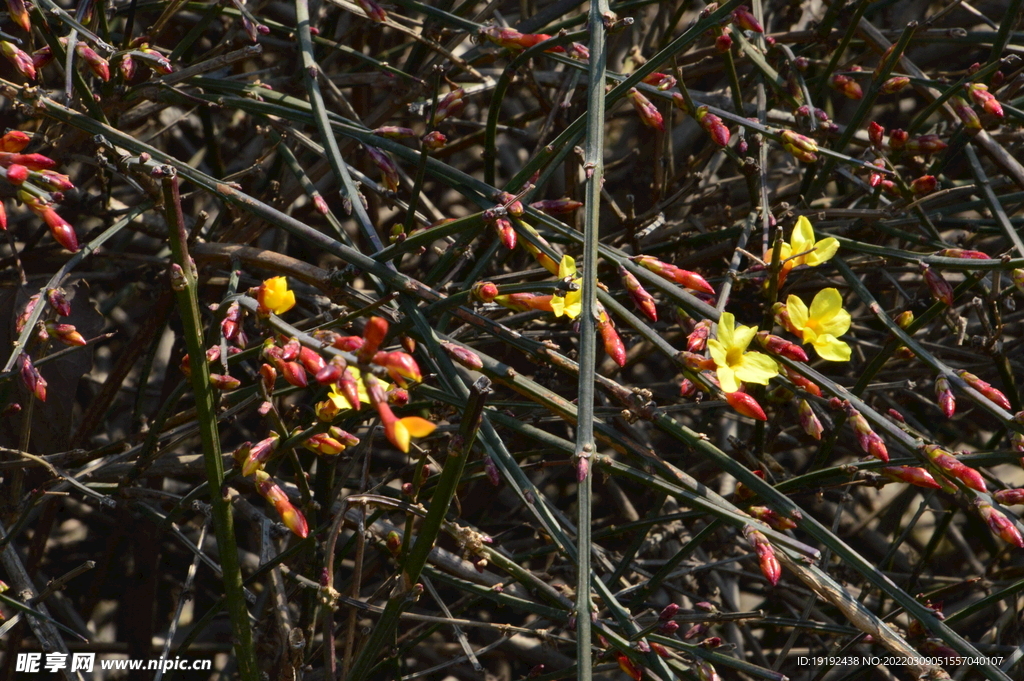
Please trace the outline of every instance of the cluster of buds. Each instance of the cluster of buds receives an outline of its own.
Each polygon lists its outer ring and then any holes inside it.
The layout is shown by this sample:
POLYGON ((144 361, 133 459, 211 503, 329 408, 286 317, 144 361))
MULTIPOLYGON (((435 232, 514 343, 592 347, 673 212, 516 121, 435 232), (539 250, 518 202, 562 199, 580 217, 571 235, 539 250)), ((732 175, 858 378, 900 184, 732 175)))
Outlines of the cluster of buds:
POLYGON ((658 318, 656 304, 654 298, 645 290, 636 277, 622 266, 619 266, 619 274, 623 283, 629 294, 635 306, 652 322, 656 322, 658 318))
POLYGON ((865 417, 847 402, 844 407, 856 435, 858 443, 862 450, 884 462, 889 462, 889 457, 885 443, 879 435, 873 431, 865 417))
POLYGON ((630 257, 635 263, 666 279, 689 289, 710 295, 714 295, 715 291, 703 277, 696 273, 659 260, 651 256, 641 255, 630 257))
POLYGON ((728 128, 723 122, 721 118, 714 114, 710 113, 707 106, 699 106, 694 114, 694 116, 698 123, 708 134, 717 145, 724 147, 728 145, 731 136, 728 128))
POLYGON ((817 153, 819 149, 815 141, 808 137, 795 132, 791 130, 786 129, 779 132, 784 149, 800 161, 807 163, 813 163, 817 161, 817 153))
POLYGON ((951 285, 939 274, 932 269, 927 263, 919 262, 918 267, 933 298, 937 301, 941 302, 952 308, 954 301, 954 292, 951 285))
POLYGON ((1010 410, 1012 407, 1007 397, 999 390, 990 384, 971 373, 964 370, 960 370, 956 372, 963 381, 983 395, 987 399, 1005 410, 1010 410))
POLYGON ((958 479, 966 486, 972 489, 983 492, 987 491, 987 487, 980 473, 976 470, 962 463, 953 455, 937 445, 924 445, 923 451, 930 461, 939 469, 953 477, 958 479))
POLYGON ((979 498, 974 500, 973 504, 976 510, 992 532, 1008 543, 1024 549, 1024 538, 1010 519, 1004 514, 985 501, 979 498))
POLYGON ((776 586, 781 576, 781 566, 776 556, 773 548, 764 534, 751 525, 745 525, 742 532, 758 557, 762 573, 772 586, 776 586))
POLYGON ((981 107, 987 113, 998 118, 1004 118, 1004 113, 1001 104, 989 91, 988 86, 982 83, 973 83, 968 86, 968 93, 976 105, 981 107))
POLYGON ((863 90, 860 84, 854 79, 846 75, 837 73, 832 76, 829 80, 829 85, 847 98, 853 100, 859 100, 863 98, 863 90))
POLYGON ((606 354, 613 359, 618 366, 623 367, 626 363, 626 349, 618 333, 615 329, 614 324, 604 308, 601 305, 598 310, 597 327, 602 339, 606 354))
POLYGON ((949 382, 948 377, 941 375, 935 379, 935 390, 937 403, 947 418, 952 418, 956 411, 956 399, 949 382))
POLYGON ((941 485, 937 482, 927 470, 918 467, 902 466, 887 466, 880 469, 881 473, 893 480, 909 483, 916 486, 932 489, 941 489, 941 485))
POLYGON ((635 88, 630 88, 627 95, 641 120, 648 127, 664 132, 665 128, 662 114, 654 104, 644 95, 635 88))

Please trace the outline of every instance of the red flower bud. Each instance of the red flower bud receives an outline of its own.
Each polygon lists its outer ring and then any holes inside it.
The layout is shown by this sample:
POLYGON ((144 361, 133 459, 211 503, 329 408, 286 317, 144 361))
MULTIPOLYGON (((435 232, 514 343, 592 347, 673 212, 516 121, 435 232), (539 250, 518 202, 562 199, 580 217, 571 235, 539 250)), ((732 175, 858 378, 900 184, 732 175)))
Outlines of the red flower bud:
POLYGON ((0 39, 0 53, 26 78, 32 80, 36 79, 36 69, 31 56, 22 50, 13 43, 6 41, 0 39))
POLYGON ((732 13, 733 20, 737 26, 744 30, 756 33, 764 33, 763 28, 746 5, 739 5, 732 13))
POLYGON ((45 326, 47 333, 57 338, 61 342, 69 346, 85 346, 87 342, 77 330, 75 326, 70 324, 60 324, 52 322, 47 322, 45 326))
POLYGON ((948 379, 944 376, 940 375, 935 379, 935 389, 937 402, 947 418, 952 418, 956 410, 956 400, 949 383, 948 379))
POLYGON ((805 352, 800 346, 781 337, 773 335, 766 331, 759 331, 756 337, 761 346, 770 352, 776 354, 801 362, 807 362, 808 358, 805 352))
POLYGON ((84 61, 91 72, 105 82, 109 81, 110 77, 109 65, 107 60, 98 55, 93 49, 83 42, 78 41, 75 46, 75 50, 78 56, 84 61))
POLYGON ((361 400, 359 394, 358 383, 355 378, 350 369, 346 367, 342 370, 341 377, 338 379, 337 384, 339 391, 356 411, 361 410, 361 400))
POLYGON ((710 113, 707 106, 700 106, 695 113, 695 117, 697 121, 701 126, 711 137, 714 142, 720 146, 727 146, 731 137, 729 130, 718 116, 710 113))
POLYGON ((981 492, 987 491, 987 487, 982 477, 978 471, 962 463, 951 454, 936 445, 925 445, 922 450, 932 463, 938 468, 963 482, 966 486, 981 492))
POLYGON ((950 98, 949 102, 955 113, 967 130, 979 130, 983 127, 977 114, 969 104, 963 98, 954 96, 950 98))
POLYGON ((377 23, 386 23, 387 19, 387 14, 379 4, 373 0, 356 0, 361 9, 363 10, 369 19, 377 23))
POLYGON ((948 282, 928 265, 920 261, 919 266, 926 284, 934 299, 947 305, 952 307, 954 300, 954 293, 952 288, 948 282))
POLYGON ((214 373, 210 373, 210 381, 213 386, 219 390, 226 391, 234 390, 240 387, 241 383, 239 380, 229 375, 223 375, 214 373))
POLYGON ((472 288, 472 296, 477 299, 483 302, 492 302, 499 294, 497 286, 491 282, 477 282, 472 288))
POLYGON ((500 240, 505 247, 511 250, 515 248, 517 241, 517 235, 511 221, 504 218, 498 218, 492 222, 500 240))
POLYGON ((648 75, 641 81, 644 83, 655 87, 659 90, 665 91, 671 89, 677 84, 677 80, 672 76, 667 74, 655 72, 648 75))
POLYGON ((286 340, 281 348, 280 358, 286 361, 293 361, 298 359, 300 351, 302 347, 297 338, 291 338, 286 340))
POLYGON ((637 665, 622 652, 617 652, 616 654, 618 665, 622 671, 636 681, 641 681, 643 674, 643 668, 637 665))
POLYGON ((884 441, 871 428, 868 422, 859 411, 847 404, 845 407, 847 415, 854 430, 859 445, 864 452, 874 456, 884 462, 888 462, 889 458, 884 441))
POLYGON ((479 370, 483 367, 483 363, 480 357, 474 352, 462 346, 445 341, 441 343, 441 348, 455 361, 467 368, 474 370, 479 370))
POLYGON ((303 345, 298 352, 298 360, 309 373, 315 376, 326 366, 325 360, 315 351, 303 345))
POLYGON ((379 352, 374 355, 372 362, 387 369, 389 376, 398 384, 404 386, 409 381, 422 382, 422 375, 418 365, 412 356, 404 352, 379 352))
POLYGON ((13 20, 27 33, 31 31, 31 22, 29 13, 23 0, 7 0, 7 5, 9 12, 9 17, 13 20))
POLYGON ((23 383, 28 390, 38 399, 42 402, 46 402, 46 393, 47 383, 33 363, 29 356, 22 352, 18 358, 20 376, 23 383))
POLYGON ((41 212, 40 216, 48 226, 52 237, 62 246, 69 251, 75 254, 79 249, 78 240, 74 228, 55 212, 51 207, 41 212))
POLYGON ((400 177, 397 167, 394 162, 388 154, 370 145, 364 145, 364 148, 373 163, 377 166, 381 173, 381 182, 387 189, 393 192, 398 190, 400 182, 400 177))
POLYGON ((679 268, 673 265, 658 260, 650 256, 642 255, 631 258, 638 264, 662 277, 692 290, 714 295, 715 291, 706 280, 697 273, 679 268))
POLYGON ((906 145, 909 136, 907 132, 901 129, 895 129, 890 132, 889 139, 889 145, 891 149, 896 150, 902 149, 906 145))
POLYGON ((875 148, 881 148, 885 131, 884 127, 873 121, 868 124, 868 134, 870 142, 875 148))
POLYGON ((798 415, 800 424, 804 432, 815 439, 820 441, 823 431, 822 425, 809 403, 802 398, 798 403, 798 415))
POLYGON ((701 352, 705 349, 707 340, 709 336, 711 325, 710 320, 703 320, 696 324, 693 330, 687 337, 687 348, 690 352, 697 353, 701 352))
POLYGON ((447 137, 437 130, 433 130, 422 137, 421 142, 426 149, 433 151, 441 149, 447 144, 447 137))
MULTIPOLYGON (((263 466, 272 456, 276 450, 279 441, 279 437, 276 433, 272 433, 269 437, 249 447, 240 462, 243 476, 250 476, 263 466)), ((235 456, 237 461, 240 457, 242 452, 238 452, 235 456)))
POLYGON ((792 383, 797 387, 805 391, 818 397, 821 397, 821 390, 818 385, 797 372, 785 366, 785 372, 792 383))
POLYGON ((972 259, 987 260, 991 258, 983 252, 972 250, 968 250, 956 248, 949 248, 941 250, 936 253, 937 256, 944 257, 966 259, 972 259))
POLYGON ((1004 113, 1002 107, 998 100, 988 91, 988 87, 982 83, 972 83, 968 88, 968 92, 976 105, 980 106, 988 113, 999 118, 1004 118, 1004 113))
POLYGON ((922 468, 905 466, 889 466, 880 469, 883 474, 895 480, 912 484, 920 487, 934 489, 941 489, 941 485, 935 480, 929 472, 922 468))
POLYGON ((530 207, 536 210, 552 215, 559 215, 570 214, 579 208, 583 206, 583 203, 567 198, 553 200, 544 200, 531 203, 530 207))
POLYGON ((910 140, 906 140, 904 147, 908 152, 917 153, 929 154, 946 149, 948 145, 940 139, 938 135, 932 134, 927 134, 910 140))
POLYGON ((263 363, 260 367, 260 371, 262 384, 265 390, 268 394, 272 392, 277 378, 277 370, 269 364, 263 363))
POLYGON ((623 267, 619 266, 619 274, 636 307, 640 310, 653 322, 657 322, 657 310, 655 300, 642 286, 635 276, 623 267))
POLYGON ((761 570, 766 579, 775 587, 781 576, 781 566, 775 555, 773 548, 763 533, 756 529, 750 524, 743 527, 743 534, 758 556, 761 570))
POLYGON ((664 131, 664 124, 662 115, 655 105, 635 88, 631 88, 627 94, 638 115, 645 125, 660 131, 664 131))
POLYGON ((842 74, 834 74, 829 81, 830 86, 835 89, 846 97, 853 100, 859 100, 863 98, 863 90, 861 86, 857 81, 850 77, 842 74))
POLYGON ((405 137, 411 137, 415 135, 415 133, 411 128, 395 126, 381 126, 372 131, 376 135, 393 139, 399 139, 405 137))
POLYGON ((315 380, 322 385, 329 385, 337 383, 346 367, 345 361, 339 357, 333 357, 330 362, 325 364, 325 366, 315 373, 315 380))
POLYGON ((765 523, 777 531, 782 531, 796 528, 797 524, 791 519, 781 515, 774 510, 764 506, 751 506, 748 510, 751 516, 765 523))
POLYGON ((739 414, 761 421, 766 421, 767 418, 763 410, 756 400, 750 394, 740 391, 725 394, 727 403, 739 414))
POLYGON ((365 324, 363 335, 364 342, 358 351, 358 357, 361 362, 368 362, 377 351, 387 334, 389 326, 387 320, 381 317, 373 317, 365 324))
POLYGON ((989 504, 980 499, 976 499, 974 502, 975 507, 979 514, 993 532, 999 536, 1005 541, 1020 548, 1024 548, 1024 539, 1013 523, 1002 513, 989 504))
POLYGON ((221 323, 221 332, 225 339, 231 341, 235 340, 241 330, 241 308, 238 301, 231 303, 221 323))
POLYGON ((1024 504, 1024 488, 1010 488, 1012 489, 998 490, 993 493, 993 498, 999 503, 1005 505, 1019 505, 1024 504))
POLYGON ((465 93, 462 87, 456 87, 446 94, 438 104, 431 123, 432 126, 437 126, 446 118, 458 115, 465 108, 464 95, 465 93))
POLYGON ((880 93, 885 94, 894 94, 899 92, 906 88, 910 83, 910 79, 905 76, 893 76, 886 80, 880 87, 880 93))
POLYGON ((816 143, 813 139, 790 130, 786 129, 781 131, 780 135, 784 149, 794 156, 797 159, 806 163, 814 163, 817 159, 817 152, 819 149, 816 143))
POLYGON ((308 525, 306 519, 299 509, 295 508, 285 493, 269 476, 264 473, 258 479, 256 486, 257 492, 273 505, 281 518, 282 522, 296 535, 304 539, 308 536, 308 525))
POLYGON ((723 33, 724 34, 718 36, 715 40, 715 47, 718 52, 724 53, 729 51, 733 43, 731 36, 723 33))
POLYGON ((910 188, 914 194, 920 195, 927 194, 934 192, 937 186, 937 179, 932 175, 925 175, 914 179, 911 183, 910 188))
POLYGON ((22 165, 13 163, 6 169, 6 178, 9 183, 16 185, 20 185, 29 179, 29 169, 22 165))
POLYGON ((625 347, 611 320, 605 311, 601 310, 598 316, 597 327, 602 337, 605 351, 620 367, 625 366, 627 358, 625 347))
POLYGON ((964 370, 961 370, 956 372, 959 377, 989 400, 1006 410, 1012 409, 1011 404, 1005 395, 993 386, 974 375, 964 370))

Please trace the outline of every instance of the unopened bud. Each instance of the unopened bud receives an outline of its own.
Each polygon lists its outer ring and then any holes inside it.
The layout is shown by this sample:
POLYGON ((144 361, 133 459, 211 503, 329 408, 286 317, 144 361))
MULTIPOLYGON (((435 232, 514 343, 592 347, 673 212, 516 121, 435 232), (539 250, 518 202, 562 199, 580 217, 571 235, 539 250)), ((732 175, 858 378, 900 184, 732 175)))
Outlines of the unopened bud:
POLYGON ((919 262, 919 268, 930 292, 934 299, 947 305, 952 307, 954 300, 954 293, 952 287, 944 278, 925 263, 919 262))
POLYGON ((627 94, 637 113, 640 118, 645 125, 660 131, 664 131, 664 124, 662 115, 655 105, 646 97, 635 88, 631 88, 627 94))
POLYGON ((730 392, 725 394, 727 403, 739 414, 761 421, 767 421, 765 413, 756 400, 750 394, 740 391, 730 392))
POLYGON ((710 113, 707 106, 699 106, 695 113, 695 118, 701 126, 709 135, 715 143, 722 147, 727 146, 731 136, 729 130, 718 116, 710 113))
POLYGON ((935 176, 931 175, 924 175, 913 180, 910 185, 910 188, 914 194, 919 195, 928 194, 934 192, 937 187, 937 180, 935 176))
POLYGON ((809 403, 802 398, 798 403, 798 414, 801 427, 804 432, 815 439, 820 441, 823 431, 822 425, 809 403))
POLYGON ((871 145, 877 148, 881 148, 885 132, 885 128, 873 121, 868 124, 868 134, 871 145))
POLYGON ((762 33, 765 31, 746 5, 739 5, 732 13, 732 17, 735 24, 743 30, 750 31, 756 33, 762 33))
POLYGON ((972 107, 965 100, 960 97, 955 96, 950 98, 949 102, 954 111, 967 130, 981 130, 982 126, 979 117, 972 107))
POLYGON ((861 86, 857 81, 850 77, 842 74, 835 74, 830 78, 829 83, 832 88, 835 89, 849 99, 855 100, 859 100, 863 98, 863 90, 861 86))
POLYGON ((941 489, 940 485, 932 476, 929 472, 922 468, 905 466, 889 466, 880 468, 882 473, 891 479, 912 484, 920 487, 932 489, 941 489))
POLYGON ((483 363, 480 357, 474 352, 462 346, 445 341, 441 343, 441 347, 452 359, 468 369, 475 370, 479 370, 483 367, 483 363))
POLYGON ((880 86, 879 90, 883 95, 895 94, 906 88, 910 83, 910 79, 905 76, 894 76, 889 78, 880 86))
POLYGON ((1012 409, 1011 404, 1007 398, 1002 392, 973 374, 964 370, 961 370, 956 372, 959 377, 989 400, 1006 410, 1012 409))
POLYGON ((956 400, 951 388, 947 376, 939 375, 935 381, 935 389, 937 402, 947 418, 952 418, 956 410, 956 400))
POLYGON ((781 576, 781 566, 775 555, 774 549, 763 533, 756 529, 751 524, 743 527, 743 534, 757 555, 762 573, 772 586, 776 586, 781 576))
POLYGON ((1005 541, 1019 548, 1024 548, 1024 539, 1013 523, 1001 512, 986 502, 977 498, 974 502, 976 510, 989 527, 992 532, 1000 537, 1005 541))

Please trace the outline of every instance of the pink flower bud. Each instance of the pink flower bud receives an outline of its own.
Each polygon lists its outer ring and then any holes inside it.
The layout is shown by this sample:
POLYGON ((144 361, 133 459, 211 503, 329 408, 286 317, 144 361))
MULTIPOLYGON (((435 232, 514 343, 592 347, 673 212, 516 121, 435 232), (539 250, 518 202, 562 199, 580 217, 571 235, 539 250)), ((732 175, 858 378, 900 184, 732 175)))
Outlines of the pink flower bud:
POLYGON ((895 94, 906 88, 910 83, 910 79, 905 76, 894 76, 887 79, 880 87, 880 92, 887 95, 891 94, 895 94))
POLYGON ((491 282, 477 282, 472 288, 472 294, 474 298, 483 302, 492 302, 499 294, 497 286, 491 282))
POLYGON ((441 149, 447 144, 447 137, 437 130, 433 130, 422 137, 421 142, 426 149, 433 151, 441 149))
POLYGON ((377 352, 372 359, 373 363, 386 368, 390 377, 398 384, 404 386, 409 381, 422 382, 422 374, 414 358, 406 352, 377 352))
POLYGON ((136 73, 136 67, 135 62, 130 53, 125 53, 118 62, 118 68, 121 73, 122 77, 125 81, 131 81, 136 73))
POLYGON ((876 148, 881 148, 885 131, 884 127, 873 121, 868 124, 868 134, 871 144, 876 148))
POLYGON ((621 670, 635 681, 641 681, 643 674, 643 667, 639 666, 631 660, 623 652, 616 652, 617 662, 621 670))
POLYGON ((441 347, 452 359, 468 369, 475 370, 479 370, 484 366, 480 356, 465 347, 445 341, 441 343, 441 347))
POLYGON ((664 131, 664 124, 662 115, 655 105, 635 88, 631 88, 627 94, 638 115, 646 126, 660 131, 664 131))
POLYGON ((990 384, 984 381, 973 374, 964 370, 961 370, 956 372, 959 377, 989 400, 1006 410, 1012 409, 1011 404, 1005 395, 990 384))
POLYGON ((751 516, 765 523, 777 531, 783 531, 796 528, 797 524, 791 519, 781 515, 776 511, 764 506, 752 506, 747 510, 751 516))
POLYGON ((920 487, 934 489, 941 489, 940 485, 932 476, 929 472, 922 468, 905 466, 888 466, 880 469, 883 474, 895 480, 912 484, 920 487))
POLYGON ((820 441, 823 431, 822 425, 809 403, 802 398, 798 403, 798 415, 801 426, 804 432, 815 439, 820 441))
POLYGON ((39 215, 47 225, 54 240, 70 252, 74 253, 79 250, 78 240, 74 228, 55 212, 52 208, 48 208, 39 215))
POLYGON ((779 336, 773 335, 766 331, 758 331, 756 337, 761 346, 770 352, 779 355, 801 362, 808 362, 808 357, 801 347, 779 336))
POLYGON ((953 455, 936 445, 924 445, 923 452, 935 466, 961 481, 966 486, 981 492, 987 491, 987 487, 982 477, 978 471, 965 465, 958 460, 953 455))
POLYGON ((690 352, 697 353, 701 352, 705 349, 707 340, 709 336, 711 325, 710 320, 703 320, 696 324, 693 331, 687 336, 687 348, 690 352))
POLYGON ((36 69, 31 56, 22 50, 13 43, 6 41, 0 39, 0 53, 26 78, 32 80, 36 79, 36 69))
POLYGON ((910 185, 910 188, 914 194, 919 195, 928 194, 934 192, 937 187, 937 179, 932 175, 924 175, 913 180, 910 185))
POLYGON ((293 505, 285 493, 270 477, 267 476, 256 483, 257 492, 274 506, 286 527, 299 537, 305 539, 308 535, 308 524, 302 512, 293 505))
POLYGON ((23 0, 6 0, 10 18, 14 21, 27 33, 31 31, 31 22, 29 13, 23 0))
POLYGON ((20 378, 27 389, 38 399, 42 402, 46 401, 47 392, 46 394, 47 383, 33 363, 29 356, 22 352, 18 358, 20 378))
POLYGON ((948 145, 940 139, 938 135, 932 134, 917 137, 906 141, 904 148, 910 152, 915 153, 931 154, 946 149, 948 145))
POLYGON ((93 49, 83 42, 78 41, 75 46, 76 54, 84 61, 91 72, 105 82, 109 81, 110 77, 109 65, 106 59, 99 56, 93 49))
POLYGON ((743 527, 743 534, 759 558, 760 567, 763 574, 772 586, 776 586, 781 576, 781 566, 775 555, 773 548, 763 533, 756 529, 751 524, 743 527))
POLYGON ((874 456, 884 462, 888 462, 889 458, 884 441, 871 428, 869 424, 862 414, 850 405, 846 405, 846 412, 857 438, 858 444, 864 452, 874 456))
POLYGON ((346 446, 327 433, 316 433, 303 442, 303 446, 307 449, 321 455, 330 456, 334 456, 345 450, 346 446))
POLYGON ((364 148, 373 163, 377 166, 381 173, 381 182, 387 189, 393 192, 398 190, 400 182, 399 172, 394 162, 388 154, 369 145, 364 145, 364 148))
POLYGON ((956 401, 955 396, 952 391, 948 379, 941 375, 936 378, 935 383, 936 398, 940 407, 947 418, 952 418, 956 410, 956 401))
POLYGON ((968 250, 957 248, 949 248, 947 249, 943 249, 937 252, 936 255, 942 257, 966 259, 990 260, 989 256, 983 252, 972 250, 968 250))
POLYGON ((723 53, 727 52, 732 48, 733 41, 730 35, 722 33, 715 40, 715 48, 718 52, 723 53))
POLYGON ((977 114, 969 104, 963 98, 954 96, 950 98, 949 102, 955 113, 964 125, 965 129, 972 130, 979 130, 983 127, 977 114))
POLYGON ((993 493, 993 498, 999 503, 1005 505, 1020 505, 1024 504, 1024 488, 1010 488, 1012 489, 998 490, 993 493))
POLYGON ((339 391, 356 411, 361 410, 361 401, 359 393, 358 384, 350 369, 347 367, 342 370, 341 377, 338 379, 337 384, 339 391))
POLYGON ((639 265, 667 279, 692 290, 714 295, 715 291, 706 280, 697 273, 682 269, 649 256, 643 255, 631 258, 639 265))
POLYGON ((530 208, 552 215, 559 215, 570 214, 579 208, 583 206, 583 203, 567 198, 562 199, 538 201, 530 204, 530 208))
POLYGON ((842 74, 835 74, 830 78, 829 83, 832 88, 835 89, 849 99, 855 100, 859 100, 863 98, 863 90, 861 86, 857 81, 850 77, 842 74))
POLYGON ((648 75, 641 81, 644 83, 653 86, 659 90, 664 91, 671 89, 677 84, 677 80, 672 76, 667 74, 655 72, 648 75))
POLYGON ((653 322, 657 322, 657 310, 655 300, 642 286, 635 276, 623 267, 619 266, 619 274, 628 292, 636 307, 643 312, 645 316, 653 322))
POLYGON ((948 282, 928 265, 920 261, 919 266, 926 284, 930 292, 934 299, 947 305, 952 307, 954 300, 954 293, 952 288, 948 282))
POLYGON ((907 132, 901 129, 895 129, 890 132, 889 139, 889 145, 891 149, 896 150, 902 149, 907 144, 909 136, 907 132))
POLYGON ((260 365, 261 382, 265 390, 269 394, 273 390, 277 377, 277 370, 269 364, 264 363, 260 365))
MULTIPOLYGON (((241 461, 242 471, 242 475, 247 477, 253 474, 265 464, 272 456, 276 450, 279 442, 279 437, 276 433, 272 433, 269 437, 249 447, 241 461)), ((235 454, 236 461, 242 456, 243 452, 240 452, 235 454)))
POLYGON ((763 421, 767 420, 765 413, 756 400, 750 394, 740 391, 725 394, 727 403, 738 413, 742 415, 756 420, 763 421))
POLYGON ((432 126, 438 126, 444 119, 458 115, 465 108, 464 95, 464 90, 460 87, 456 87, 446 94, 444 98, 439 102, 431 123, 432 126))
POLYGON ((727 145, 731 137, 729 130, 717 115, 710 113, 707 106, 700 106, 695 113, 696 120, 709 135, 716 144, 723 147, 727 145))
POLYGON ((293 337, 284 342, 284 344, 281 349, 281 353, 280 358, 286 361, 294 361, 298 358, 302 347, 298 339, 293 337))
POLYGON ((1004 113, 1002 107, 998 100, 989 91, 987 86, 982 83, 972 83, 968 88, 968 92, 975 104, 981 107, 988 113, 999 118, 1004 118, 1004 113))
POLYGON ((386 23, 387 19, 387 14, 379 4, 373 0, 356 0, 361 9, 363 10, 369 19, 377 23, 386 23))
POLYGON ((241 328, 241 308, 238 301, 231 303, 221 323, 221 332, 225 339, 231 341, 237 338, 241 328))
POLYGON ((219 390, 224 391, 229 391, 234 390, 240 387, 241 383, 239 380, 229 375, 223 375, 214 373, 210 373, 210 381, 213 386, 219 390))
POLYGON ((765 31, 746 5, 739 5, 732 13, 732 17, 735 24, 743 30, 750 31, 756 33, 762 33, 765 31))
POLYGON ((325 360, 315 351, 308 347, 302 346, 299 351, 298 360, 309 373, 315 376, 326 366, 325 360))
POLYGON ((664 622, 671 620, 677 613, 680 607, 677 603, 669 603, 659 614, 659 621, 664 622))
POLYGON ((605 311, 601 310, 598 317, 597 326, 603 341, 605 352, 621 367, 625 366, 627 358, 625 347, 611 320, 605 311))
POLYGON ((504 218, 498 218, 492 223, 502 244, 507 248, 511 250, 515 248, 517 241, 517 235, 511 221, 504 218))
POLYGON ((813 139, 790 130, 786 129, 781 131, 780 135, 784 149, 801 161, 808 163, 814 163, 817 159, 817 152, 819 149, 816 143, 813 139))
POLYGON ((803 390, 818 397, 821 397, 821 390, 818 385, 809 379, 803 376, 798 372, 785 367, 785 371, 787 376, 794 385, 803 390))
POLYGON ((70 346, 85 346, 87 342, 77 330, 75 326, 70 324, 62 324, 51 322, 46 322, 46 329, 47 333, 55 337, 64 344, 70 346))
POLYGON ((373 130, 374 135, 395 139, 399 139, 405 137, 412 137, 416 134, 411 128, 395 126, 382 126, 373 130))
POLYGON ((6 169, 6 178, 9 183, 16 185, 20 185, 29 179, 29 169, 21 164, 13 163, 6 169))
POLYGON ((993 533, 997 535, 1008 543, 1020 548, 1024 548, 1024 539, 1013 523, 1002 513, 989 504, 980 499, 976 499, 974 502, 975 507, 979 514, 989 527, 993 533))

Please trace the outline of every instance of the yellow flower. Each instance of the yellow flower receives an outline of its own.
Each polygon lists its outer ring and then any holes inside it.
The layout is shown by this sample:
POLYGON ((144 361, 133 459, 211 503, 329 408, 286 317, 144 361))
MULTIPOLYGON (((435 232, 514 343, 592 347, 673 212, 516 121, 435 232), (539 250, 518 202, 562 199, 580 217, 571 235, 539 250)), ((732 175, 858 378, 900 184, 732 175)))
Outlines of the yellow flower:
POLYGON ((769 380, 780 372, 774 360, 762 353, 745 351, 758 329, 742 325, 736 327, 733 313, 723 312, 718 323, 717 339, 708 340, 707 344, 717 369, 717 376, 723 390, 727 393, 735 392, 740 389, 739 381, 767 385, 769 380))
POLYGON ((792 327, 802 335, 803 342, 812 344, 820 357, 832 361, 849 361, 851 354, 850 346, 837 338, 850 330, 851 316, 842 306, 842 296, 836 288, 827 288, 818 292, 814 298, 809 310, 801 299, 793 295, 788 296, 786 307, 792 327))
POLYGON ((281 315, 294 307, 296 300, 294 292, 289 290, 286 277, 280 276, 265 280, 258 290, 257 297, 261 311, 271 312, 277 315, 281 315))
POLYGON ((783 270, 787 271, 799 265, 806 265, 812 267, 820 265, 833 257, 839 248, 839 243, 835 238, 829 237, 816 242, 812 223, 804 216, 800 216, 792 232, 789 243, 782 243, 781 256, 783 270))
POLYGON ((570 279, 575 288, 567 292, 564 297, 558 294, 553 295, 550 302, 552 310, 556 317, 564 315, 571 319, 575 319, 580 315, 582 307, 582 278, 578 276, 574 259, 570 256, 564 254, 557 272, 560 279, 570 279))
MULTIPOLYGON (((331 422, 340 411, 354 409, 345 395, 338 391, 338 384, 332 384, 326 400, 316 404, 315 411, 320 421, 331 422)), ((355 380, 359 401, 367 404, 371 403, 365 384, 358 369, 349 365, 348 370, 355 380)), ((394 386, 381 381, 384 392, 390 390, 394 386)))

